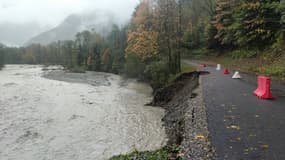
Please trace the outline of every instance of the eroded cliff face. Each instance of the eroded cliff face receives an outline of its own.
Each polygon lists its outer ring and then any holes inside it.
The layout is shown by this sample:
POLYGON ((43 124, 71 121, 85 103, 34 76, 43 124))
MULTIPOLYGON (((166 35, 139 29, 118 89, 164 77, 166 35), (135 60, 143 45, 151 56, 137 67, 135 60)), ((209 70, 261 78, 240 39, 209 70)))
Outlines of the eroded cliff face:
POLYGON ((214 152, 209 141, 208 135, 209 135, 207 124, 206 110, 205 106, 203 102, 202 87, 199 83, 199 76, 205 74, 209 74, 206 72, 200 72, 197 71, 183 74, 179 77, 172 83, 166 87, 156 92, 154 96, 153 101, 149 104, 162 107, 166 110, 166 114, 163 118, 164 125, 168 136, 168 144, 172 146, 173 145, 179 145, 179 157, 183 159, 193 159, 197 160, 202 159, 213 159, 214 156, 214 152))

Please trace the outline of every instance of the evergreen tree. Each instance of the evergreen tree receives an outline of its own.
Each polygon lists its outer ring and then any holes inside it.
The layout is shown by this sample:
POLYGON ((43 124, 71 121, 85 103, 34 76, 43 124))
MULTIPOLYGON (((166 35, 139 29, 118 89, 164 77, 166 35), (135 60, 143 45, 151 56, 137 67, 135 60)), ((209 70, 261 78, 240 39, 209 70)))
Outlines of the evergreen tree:
POLYGON ((281 29, 283 41, 285 44, 285 0, 280 0, 280 6, 279 6, 281 17, 280 23, 281 25, 281 29))
POLYGON ((4 64, 4 45, 3 47, 0 43, 0 70, 3 68, 4 64))
MULTIPOLYGON (((233 47, 235 39, 234 38, 234 32, 232 28, 230 26, 234 23, 234 19, 233 15, 234 7, 236 6, 237 2, 236 0, 217 0, 216 10, 216 14, 213 19, 212 23, 215 28, 217 33, 214 38, 218 40, 221 45, 228 48, 229 47, 233 47)), ((210 33, 212 34, 214 30, 212 27, 210 33)), ((213 42, 212 38, 208 38, 211 39, 213 42)))
POLYGON ((267 46, 273 44, 271 43, 275 41, 277 34, 280 29, 280 18, 281 18, 279 10, 278 12, 278 7, 281 0, 243 0, 236 12, 237 14, 237 18, 236 37, 238 41, 239 46, 245 46, 249 48, 263 48, 267 46))

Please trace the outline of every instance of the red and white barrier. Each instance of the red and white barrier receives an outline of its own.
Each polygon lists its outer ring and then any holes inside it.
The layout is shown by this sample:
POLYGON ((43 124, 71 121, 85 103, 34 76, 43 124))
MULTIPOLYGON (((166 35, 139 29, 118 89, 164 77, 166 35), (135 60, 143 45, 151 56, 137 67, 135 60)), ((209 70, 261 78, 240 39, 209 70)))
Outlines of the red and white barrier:
POLYGON ((230 73, 228 69, 226 68, 225 67, 224 72, 225 75, 230 73))
POLYGON ((234 75, 233 74, 232 79, 241 79, 241 76, 239 72, 237 70, 234 75))
POLYGON ((221 64, 217 64, 217 66, 216 70, 219 70, 217 71, 221 70, 221 64))
POLYGON ((265 76, 258 76, 258 87, 254 92, 254 94, 258 97, 262 99, 275 99, 272 95, 270 89, 270 78, 265 76))

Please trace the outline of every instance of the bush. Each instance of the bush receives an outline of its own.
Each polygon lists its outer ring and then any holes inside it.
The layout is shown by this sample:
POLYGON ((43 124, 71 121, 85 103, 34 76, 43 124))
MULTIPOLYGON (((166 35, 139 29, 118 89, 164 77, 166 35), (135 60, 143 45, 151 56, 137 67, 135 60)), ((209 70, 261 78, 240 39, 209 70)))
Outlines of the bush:
POLYGON ((230 56, 234 59, 248 58, 252 58, 257 56, 258 52, 259 51, 251 50, 236 50, 232 52, 231 51, 230 56))
POLYGON ((167 61, 162 60, 160 61, 152 62, 152 63, 146 66, 145 72, 144 72, 146 77, 149 81, 154 90, 162 87, 166 84, 167 84, 168 80, 170 76, 169 68, 168 65, 167 61))
POLYGON ((285 66, 279 64, 275 64, 271 66, 264 66, 258 69, 258 73, 259 72, 263 74, 265 74, 269 76, 274 76, 282 78, 282 79, 285 78, 285 66))
POLYGON ((0 50, 0 70, 3 68, 4 64, 4 56, 1 50, 1 47, 0 50))
POLYGON ((140 152, 136 151, 130 154, 124 155, 115 156, 109 159, 112 160, 167 160, 172 158, 173 156, 174 158, 173 154, 176 154, 177 150, 176 148, 172 147, 167 147, 167 146, 155 151, 150 151, 140 152))
POLYGON ((71 72, 78 73, 85 73, 86 69, 84 67, 76 66, 71 67, 73 68, 69 68, 70 73, 71 72))
POLYGON ((126 62, 124 68, 124 73, 128 76, 134 78, 143 78, 144 76, 143 77, 145 66, 145 64, 141 61, 139 57, 133 54, 131 54, 126 58, 126 62))

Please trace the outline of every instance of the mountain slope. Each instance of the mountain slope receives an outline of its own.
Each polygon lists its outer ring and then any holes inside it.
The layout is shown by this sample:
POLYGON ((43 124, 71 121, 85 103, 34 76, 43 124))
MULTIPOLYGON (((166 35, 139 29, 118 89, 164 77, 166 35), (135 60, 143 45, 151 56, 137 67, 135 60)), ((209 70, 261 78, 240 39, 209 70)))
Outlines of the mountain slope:
POLYGON ((0 42, 1 42, 9 46, 20 46, 22 45, 28 40, 34 36, 48 29, 50 29, 50 27, 46 26, 42 26, 34 22, 20 24, 4 22, 2 23, 0 23, 0 42))
POLYGON ((76 33, 85 30, 94 30, 98 33, 104 36, 110 32, 113 24, 117 24, 120 25, 120 22, 116 21, 116 18, 112 14, 104 12, 93 12, 91 13, 78 15, 74 14, 68 17, 60 24, 56 27, 50 30, 40 34, 29 40, 25 45, 29 45, 34 43, 38 43, 43 44, 45 45, 55 41, 62 40, 73 40, 75 37, 76 33))

